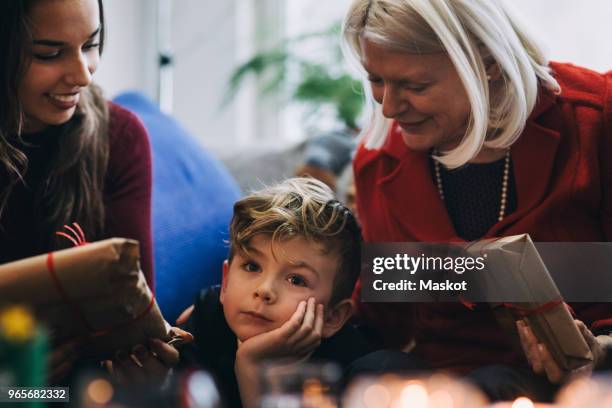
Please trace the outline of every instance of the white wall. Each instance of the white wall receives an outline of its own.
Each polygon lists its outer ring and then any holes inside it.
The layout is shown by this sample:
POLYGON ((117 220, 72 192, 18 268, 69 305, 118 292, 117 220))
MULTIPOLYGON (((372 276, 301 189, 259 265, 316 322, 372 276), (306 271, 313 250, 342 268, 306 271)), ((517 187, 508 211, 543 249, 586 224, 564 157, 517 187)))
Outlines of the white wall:
POLYGON ((124 91, 134 89, 138 89, 152 98, 156 97, 157 88, 156 25, 154 1, 150 0, 105 0, 106 39, 104 51, 99 68, 94 79, 103 86, 106 95, 111 98, 124 91))
POLYGON ((207 143, 217 144, 217 141, 229 141, 236 137, 236 117, 231 106, 223 110, 221 104, 226 91, 230 71, 236 65, 236 30, 235 25, 236 1, 175 0, 174 4, 172 40, 175 52, 174 101, 174 114, 177 119, 197 136, 207 143))
MULTIPOLYGON (((174 116, 206 145, 219 152, 241 148, 249 148, 272 142, 277 144, 305 136, 299 121, 299 112, 294 109, 284 116, 277 105, 263 103, 253 92, 245 91, 234 104, 221 110, 221 103, 227 91, 227 82, 231 70, 251 52, 266 43, 273 43, 275 36, 282 34, 284 29, 278 25, 279 13, 286 15, 286 31, 290 36, 327 27, 330 22, 341 18, 350 0, 322 1, 318 0, 173 0, 172 33, 175 52, 174 99, 174 116)), ((609 22, 612 15, 612 0, 505 0, 522 16, 526 24, 545 47, 551 59, 572 62, 602 71, 612 69, 612 26, 609 22)), ((156 12, 154 0, 105 0, 108 30, 107 45, 96 79, 111 97, 124 90, 138 89, 155 98, 157 67, 155 41, 156 12)))
MULTIPOLYGON (((203 143, 233 140, 236 136, 236 119, 232 105, 222 110, 221 102, 225 93, 229 73, 236 64, 236 18, 235 1, 173 0, 171 20, 172 28, 172 46, 174 55, 173 98, 173 115, 203 143)), ((100 66, 95 79, 104 89, 107 96, 111 98, 127 90, 138 90, 157 101, 158 87, 157 32, 157 9, 155 0, 104 0, 107 29, 107 42, 100 66)))
MULTIPOLYGON (((284 33, 284 0, 171 0, 171 41, 174 59, 173 94, 172 115, 206 146, 218 152, 235 148, 238 141, 241 146, 258 143, 262 140, 275 139, 280 132, 280 119, 277 114, 278 106, 260 101, 253 92, 241 92, 235 100, 228 104, 223 104, 228 91, 228 83, 231 72, 242 61, 246 60, 256 49, 276 42, 275 38, 269 39, 271 30, 277 37, 284 33), (265 24, 256 25, 256 20, 265 24)), ((156 101, 158 92, 157 33, 157 9, 155 0, 104 0, 107 28, 107 44, 96 79, 110 98, 126 90, 140 90, 156 101)))
POLYGON ((608 0, 504 0, 524 22, 529 31, 535 35, 552 60, 570 62, 604 72, 612 69, 612 26, 610 22, 612 17, 612 1, 608 0))

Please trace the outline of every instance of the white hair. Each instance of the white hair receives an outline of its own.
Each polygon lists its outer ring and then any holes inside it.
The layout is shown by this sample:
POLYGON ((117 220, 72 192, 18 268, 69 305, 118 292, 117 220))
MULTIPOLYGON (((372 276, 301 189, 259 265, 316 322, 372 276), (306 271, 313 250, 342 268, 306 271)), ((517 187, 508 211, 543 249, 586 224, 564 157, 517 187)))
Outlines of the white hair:
MULTIPOLYGON (((416 54, 444 52, 449 56, 464 86, 471 108, 471 112, 466 132, 459 145, 450 151, 443 151, 435 158, 449 168, 455 168, 463 165, 476 156, 484 146, 488 148, 508 148, 518 139, 536 102, 539 84, 556 93, 560 93, 560 86, 549 71, 548 62, 539 48, 519 24, 501 0, 354 0, 347 13, 343 23, 343 50, 352 62, 360 62, 363 57, 359 38, 365 38, 374 43, 393 50, 416 54), (500 70, 500 77, 488 82, 487 69, 495 66, 500 70)), ((365 146, 370 149, 380 148, 388 135, 391 121, 383 117, 381 106, 373 101, 370 87, 366 79, 364 87, 368 98, 372 103, 372 120, 362 133, 366 137, 365 146)), ((356 64, 364 75, 362 64, 356 64)))

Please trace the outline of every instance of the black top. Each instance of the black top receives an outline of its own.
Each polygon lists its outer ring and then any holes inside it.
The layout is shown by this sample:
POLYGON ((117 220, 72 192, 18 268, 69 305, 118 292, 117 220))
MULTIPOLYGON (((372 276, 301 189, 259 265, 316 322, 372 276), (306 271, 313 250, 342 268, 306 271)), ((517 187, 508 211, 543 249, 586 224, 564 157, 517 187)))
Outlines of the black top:
MULTIPOLYGON (((196 298, 194 310, 184 329, 190 331, 195 337, 194 342, 185 346, 180 349, 181 357, 180 368, 199 366, 211 372, 215 378, 221 394, 227 407, 241 407, 240 395, 234 369, 237 346, 237 338, 228 325, 225 319, 222 305, 219 300, 220 286, 213 286, 201 291, 196 298)), ((310 361, 330 361, 339 365, 344 370, 351 362, 373 350, 363 336, 349 324, 347 324, 333 336, 322 340, 321 344, 310 357, 310 361)))
MULTIPOLYGON (((482 238, 493 225, 497 223, 500 209, 503 177, 505 162, 505 157, 500 160, 490 163, 470 163, 458 169, 449 170, 440 164, 440 172, 445 203, 447 210, 458 236, 468 241, 476 240, 482 238)), ((515 181, 512 169, 512 161, 510 166, 505 217, 516 210, 517 200, 515 181)), ((431 163, 432 177, 436 183, 434 162, 432 158, 431 163)))

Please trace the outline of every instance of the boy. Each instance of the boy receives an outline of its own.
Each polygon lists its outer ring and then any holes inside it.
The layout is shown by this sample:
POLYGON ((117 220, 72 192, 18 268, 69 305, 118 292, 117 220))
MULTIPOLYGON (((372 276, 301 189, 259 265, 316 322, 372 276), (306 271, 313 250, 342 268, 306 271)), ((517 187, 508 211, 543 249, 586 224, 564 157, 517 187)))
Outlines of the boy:
POLYGON ((228 406, 253 406, 257 400, 258 369, 264 360, 280 358, 301 361, 308 359, 331 360, 344 367, 369 351, 367 344, 350 325, 345 325, 353 310, 351 294, 360 270, 360 230, 351 212, 334 199, 331 191, 324 183, 308 178, 293 178, 245 197, 236 203, 230 227, 230 254, 223 266, 222 285, 201 291, 185 328, 194 334, 195 342, 181 349, 182 364, 197 363, 214 374, 228 406))

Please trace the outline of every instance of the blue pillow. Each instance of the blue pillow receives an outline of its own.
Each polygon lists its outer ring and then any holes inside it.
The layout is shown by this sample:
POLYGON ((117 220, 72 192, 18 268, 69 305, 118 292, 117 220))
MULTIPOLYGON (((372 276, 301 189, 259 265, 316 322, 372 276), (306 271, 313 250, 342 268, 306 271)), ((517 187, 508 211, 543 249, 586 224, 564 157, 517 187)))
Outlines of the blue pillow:
POLYGON ((194 297, 200 288, 220 283, 222 263, 227 256, 228 225, 231 218, 233 204, 241 195, 238 185, 220 161, 211 156, 176 120, 161 112, 150 100, 137 92, 128 92, 115 98, 115 102, 135 113, 143 122, 150 136, 152 148, 153 168, 152 224, 153 230, 156 298, 164 316, 172 325, 181 311, 193 303, 194 297))

